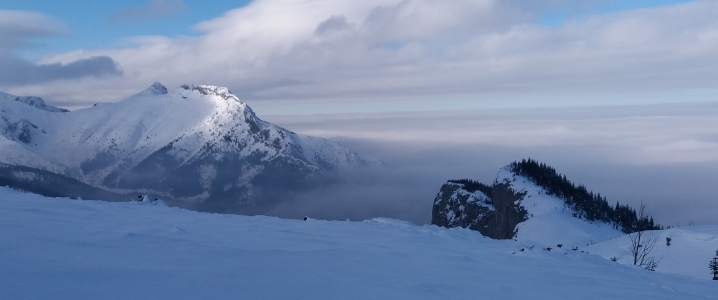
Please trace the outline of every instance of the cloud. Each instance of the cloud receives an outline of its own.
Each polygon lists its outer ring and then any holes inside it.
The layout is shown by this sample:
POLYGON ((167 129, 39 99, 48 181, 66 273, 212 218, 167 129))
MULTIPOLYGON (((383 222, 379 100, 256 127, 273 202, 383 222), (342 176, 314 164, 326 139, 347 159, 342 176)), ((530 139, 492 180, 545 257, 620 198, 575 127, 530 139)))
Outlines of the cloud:
MULTIPOLYGON (((470 95, 477 101, 493 95, 524 96, 545 93, 552 95, 572 94, 575 102, 582 102, 582 95, 636 93, 660 90, 716 89, 718 58, 718 21, 711 12, 718 10, 717 1, 700 1, 676 5, 592 15, 556 26, 536 25, 537 12, 552 5, 573 5, 571 1, 545 1, 529 7, 516 1, 362 0, 339 1, 319 0, 257 0, 244 7, 229 11, 222 16, 193 26, 201 35, 196 37, 134 37, 129 40, 136 46, 122 49, 84 50, 45 57, 44 62, 66 62, 93 56, 108 56, 118 62, 129 75, 120 85, 132 88, 114 95, 118 100, 159 79, 172 86, 189 82, 226 85, 245 99, 290 99, 297 101, 328 99, 335 101, 351 98, 434 97, 438 99, 449 96, 470 95)), ((551 101, 534 99, 535 103, 550 105, 551 101)), ((48 85, 46 91, 53 94, 56 88, 48 85)))
POLYGON ((67 64, 37 64, 15 57, 0 57, 0 86, 21 85, 34 84, 57 80, 67 80, 88 77, 102 77, 122 74, 117 65, 112 59, 106 56, 97 56, 84 59, 80 59, 67 64))
POLYGON ((315 34, 320 35, 332 32, 340 32, 350 30, 350 26, 347 22, 347 18, 342 15, 338 16, 332 16, 318 25, 315 31, 315 34))
POLYGON ((68 31, 65 25, 61 22, 45 15, 34 12, 11 10, 0 10, 0 40, 3 40, 0 44, 0 54, 4 54, 9 52, 34 46, 32 42, 33 38, 45 37, 63 35, 68 31))
POLYGON ((116 62, 107 56, 93 56, 85 58, 81 58, 65 63, 53 63, 39 64, 21 57, 17 53, 24 49, 32 48, 37 46, 35 41, 39 38, 66 34, 67 30, 63 23, 42 14, 32 12, 0 10, 0 40, 4 41, 0 45, 0 86, 4 87, 46 83, 51 81, 75 79, 89 77, 101 77, 109 75, 121 75, 116 62))
POLYGON ((689 104, 668 104, 648 106, 627 106, 592 108, 477 110, 432 112, 365 114, 350 114, 291 116, 270 116, 263 118, 299 133, 337 139, 349 138, 384 144, 403 144, 405 148, 460 147, 475 145, 521 149, 591 147, 600 150, 603 159, 615 164, 632 165, 655 165, 697 163, 718 164, 718 103, 693 103, 689 104))
POLYGON ((113 25, 117 25, 122 23, 136 21, 143 21, 161 19, 170 17, 185 10, 186 6, 182 0, 151 0, 149 3, 122 10, 109 18, 108 22, 113 25))

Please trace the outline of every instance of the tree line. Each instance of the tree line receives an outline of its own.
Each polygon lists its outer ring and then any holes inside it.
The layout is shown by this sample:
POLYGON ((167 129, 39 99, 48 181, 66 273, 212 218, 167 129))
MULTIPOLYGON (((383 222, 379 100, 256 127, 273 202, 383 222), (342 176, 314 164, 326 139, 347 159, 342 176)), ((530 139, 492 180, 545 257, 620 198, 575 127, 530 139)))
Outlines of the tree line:
POLYGON ((481 191, 483 193, 488 197, 491 198, 492 196, 493 187, 474 180, 468 179, 454 179, 447 182, 461 184, 463 185, 463 189, 470 193, 473 193, 477 191, 481 191))
POLYGON ((582 185, 577 186, 568 180, 565 175, 561 175, 553 168, 543 163, 539 163, 531 158, 510 163, 511 171, 516 174, 532 180, 539 186, 545 189, 548 194, 562 199, 567 206, 571 208, 575 217, 591 221, 600 221, 613 225, 615 229, 619 229, 626 233, 630 233, 647 230, 656 230, 663 228, 659 225, 654 223, 652 216, 638 216, 636 210, 627 205, 622 205, 616 201, 616 206, 610 206, 606 198, 597 193, 595 194, 582 185))

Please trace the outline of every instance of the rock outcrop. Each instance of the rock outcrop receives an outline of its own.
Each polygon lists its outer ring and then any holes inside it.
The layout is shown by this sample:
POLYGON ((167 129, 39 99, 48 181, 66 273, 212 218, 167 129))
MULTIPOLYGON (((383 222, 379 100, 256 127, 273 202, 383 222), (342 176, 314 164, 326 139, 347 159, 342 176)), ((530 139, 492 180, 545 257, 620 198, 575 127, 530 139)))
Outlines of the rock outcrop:
POLYGON ((516 226, 520 223, 527 220, 527 211, 517 202, 524 197, 525 193, 516 192, 509 182, 496 182, 491 186, 468 180, 452 180, 444 184, 435 199, 432 214, 432 224, 448 228, 459 227, 479 231, 482 235, 496 239, 512 239, 516 233, 516 226))
POLYGON ((606 198, 570 181, 550 166, 530 159, 514 162, 500 169, 496 179, 491 186, 467 179, 448 181, 441 189, 434 202, 432 217, 432 224, 448 228, 459 227, 478 231, 485 236, 497 239, 509 239, 528 240, 553 247, 559 244, 568 245, 574 248, 639 230, 650 230, 661 229, 650 216, 639 217, 633 208, 622 204, 609 205, 606 198))

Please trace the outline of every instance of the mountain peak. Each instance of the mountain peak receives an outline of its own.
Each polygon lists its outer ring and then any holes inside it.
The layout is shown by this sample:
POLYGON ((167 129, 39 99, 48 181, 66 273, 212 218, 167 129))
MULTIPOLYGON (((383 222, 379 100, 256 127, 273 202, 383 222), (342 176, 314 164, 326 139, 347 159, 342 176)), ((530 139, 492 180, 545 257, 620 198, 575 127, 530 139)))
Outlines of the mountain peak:
POLYGON ((167 94, 168 92, 167 88, 165 86, 158 82, 154 82, 152 85, 142 92, 141 91, 140 95, 158 95, 167 94))
POLYGON ((1 93, 0 92, 0 96, 11 100, 29 105, 39 109, 51 112, 69 112, 69 110, 61 108, 56 107, 51 105, 47 105, 42 98, 34 96, 14 96, 9 94, 1 93))
POLYGON ((207 85, 190 85, 184 84, 177 89, 178 93, 184 97, 189 93, 195 92, 201 95, 214 96, 218 96, 226 100, 234 100, 241 103, 241 102, 237 96, 231 93, 228 88, 224 87, 207 85))

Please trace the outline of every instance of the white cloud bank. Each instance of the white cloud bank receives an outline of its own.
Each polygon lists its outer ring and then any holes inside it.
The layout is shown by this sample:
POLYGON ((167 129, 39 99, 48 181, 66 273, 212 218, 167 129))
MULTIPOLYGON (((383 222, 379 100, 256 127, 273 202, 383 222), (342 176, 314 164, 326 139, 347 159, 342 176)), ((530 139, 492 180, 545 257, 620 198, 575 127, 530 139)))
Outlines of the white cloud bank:
MULTIPOLYGON (((445 97, 449 95, 472 95, 477 99, 489 95, 529 95, 537 93, 584 95, 588 94, 675 90, 716 89, 718 60, 718 1, 699 1, 683 4, 592 16, 580 21, 571 21, 557 27, 538 26, 534 23, 535 15, 518 1, 478 0, 455 1, 435 0, 259 0, 193 27, 201 34, 196 37, 170 37, 150 36, 127 38, 134 46, 117 49, 82 50, 46 57, 44 63, 69 62, 94 56, 110 56, 124 72, 123 78, 97 78, 8 87, 7 91, 19 94, 36 94, 75 104, 120 100, 158 79, 171 86, 189 82, 228 86, 243 99, 291 99, 296 102, 305 99, 368 99, 378 97, 445 97)), ((557 1, 541 1, 547 5, 557 1)))

